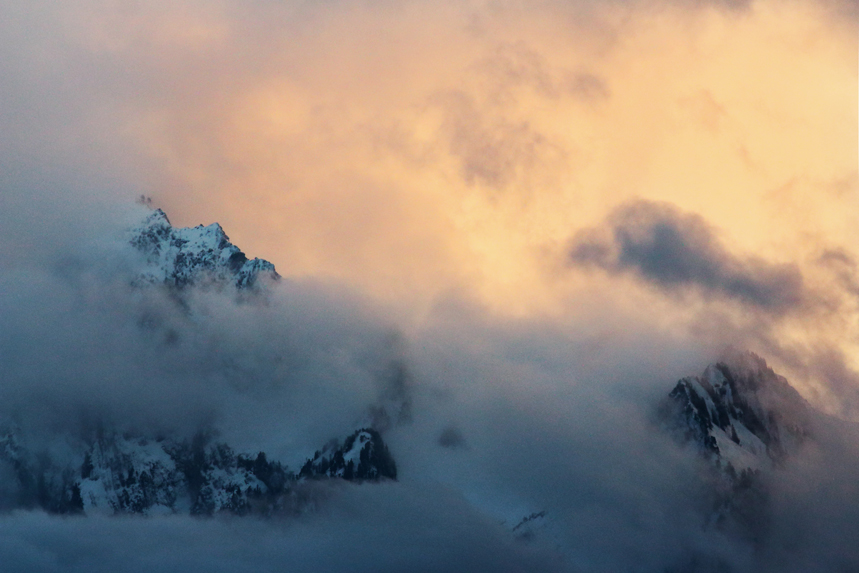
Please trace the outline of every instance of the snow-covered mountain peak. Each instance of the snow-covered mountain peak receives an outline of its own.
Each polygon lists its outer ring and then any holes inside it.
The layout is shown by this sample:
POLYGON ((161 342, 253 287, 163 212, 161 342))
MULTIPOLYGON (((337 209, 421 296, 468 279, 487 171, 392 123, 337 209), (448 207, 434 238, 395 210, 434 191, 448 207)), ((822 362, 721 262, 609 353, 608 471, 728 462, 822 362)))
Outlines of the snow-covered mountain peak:
POLYGON ((707 367, 701 375, 682 378, 669 395, 674 414, 672 422, 686 437, 698 443, 704 451, 737 469, 763 469, 781 461, 811 435, 811 408, 784 378, 774 373, 763 359, 752 353, 731 352, 720 361, 707 367))
POLYGON ((238 288, 252 288, 260 277, 279 278, 274 265, 267 261, 256 258, 251 260, 236 246, 232 244, 220 224, 214 223, 207 226, 199 225, 192 228, 177 228, 172 226, 166 214, 160 209, 155 209, 129 233, 129 242, 146 257, 147 267, 136 282, 143 283, 165 284, 180 287, 201 282, 232 283, 238 288))
POLYGON ((364 428, 355 432, 346 439, 342 447, 334 442, 321 451, 317 451, 312 459, 307 460, 300 472, 300 477, 322 476, 339 477, 349 480, 370 480, 382 478, 396 479, 397 473, 395 462, 381 438, 380 434, 372 428, 364 428))

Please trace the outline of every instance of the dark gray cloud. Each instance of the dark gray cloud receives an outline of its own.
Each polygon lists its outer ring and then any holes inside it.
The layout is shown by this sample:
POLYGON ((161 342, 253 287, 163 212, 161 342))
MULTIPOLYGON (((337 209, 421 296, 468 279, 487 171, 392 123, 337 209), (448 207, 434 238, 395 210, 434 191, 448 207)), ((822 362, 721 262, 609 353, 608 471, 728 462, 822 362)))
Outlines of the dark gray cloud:
MULTIPOLYGON (((391 437, 404 476, 413 481, 454 483, 473 504, 512 523, 535 512, 547 511, 546 527, 536 537, 565 548, 565 567, 575 571, 799 571, 855 561, 844 536, 857 533, 854 525, 818 544, 814 536, 826 529, 825 522, 836 497, 851 507, 853 466, 833 478, 834 490, 817 489, 807 475, 797 482, 781 474, 772 481, 772 504, 760 518, 759 545, 702 519, 713 501, 696 460, 666 440, 650 419, 653 407, 675 380, 665 371, 690 372, 697 368, 687 361, 704 360, 709 351, 691 343, 666 340, 650 326, 627 323, 627 331, 604 345, 593 344, 598 335, 566 332, 541 322, 500 323, 467 315, 438 322, 414 341, 424 350, 411 357, 415 374, 422 382, 416 401, 414 424, 398 428, 391 437), (448 448, 437 437, 452 426, 468 440, 468 448, 448 448), (794 554, 801 566, 793 565, 779 550, 798 534, 805 545, 794 554), (800 506, 815 514, 815 531, 803 527, 800 506), (827 511, 817 513, 802 500, 826 498, 827 511), (787 487, 805 488, 805 494, 794 499, 784 492, 787 487)), ((848 451, 855 451, 852 435, 834 433, 837 444, 827 443, 794 462, 808 472, 823 471, 848 451)))
POLYGON ((465 438, 455 426, 446 426, 441 432, 438 438, 438 444, 443 447, 453 449, 458 448, 462 448, 467 446, 465 438))
MULTIPOLYGON (((694 513, 644 533, 627 517, 628 506, 638 514, 654 504, 660 508, 645 519, 654 528, 688 493, 681 481, 694 473, 688 463, 656 465, 655 460, 677 459, 671 444, 657 433, 646 433, 645 407, 632 416, 630 399, 588 383, 579 390, 565 387, 583 353, 563 350, 567 342, 539 323, 506 326, 468 315, 411 336, 395 334, 374 308, 350 291, 331 285, 281 280, 265 298, 240 301, 228 291, 186 291, 183 306, 162 288, 136 289, 128 285, 139 262, 122 239, 122 224, 114 221, 101 232, 79 229, 86 242, 55 247, 55 257, 30 259, 2 273, 0 349, 0 415, 17 423, 30 447, 38 452, 73 442, 97 425, 152 434, 187 435, 206 426, 240 451, 264 451, 294 467, 328 439, 344 435, 381 404, 412 400, 411 420, 391 424, 386 436, 400 468, 400 484, 336 488, 320 493, 316 510, 301 518, 268 521, 200 520, 189 518, 66 520, 34 513, 0 515, 0 561, 33 571, 112 570, 131 560, 130 570, 282 570, 285 565, 331 571, 575 571, 569 548, 610 568, 628 562, 616 549, 628 543, 639 548, 682 530, 694 513), (523 516, 552 507, 553 533, 528 544, 516 539, 510 530, 523 516), (598 531, 644 536, 616 547, 621 538, 594 534, 598 531)), ((647 558, 655 565, 703 541, 684 538, 676 549, 662 547, 647 558)), ((600 381, 612 378, 598 364, 582 371, 600 381)), ((616 378, 633 380, 633 402, 647 393, 625 372, 616 378)), ((655 370, 636 361, 638 372, 655 370)))
POLYGON ((716 232, 700 215, 682 212, 671 204, 638 200, 621 206, 612 212, 602 228, 579 231, 573 241, 570 254, 573 264, 597 266, 611 273, 631 272, 665 290, 695 289, 707 296, 727 298, 772 313, 783 313, 802 306, 806 298, 802 275, 796 265, 770 263, 758 257, 733 255, 721 242, 716 232))
POLYGON ((781 355, 786 362, 791 364, 795 371, 801 373, 806 379, 814 381, 812 392, 815 397, 829 406, 829 410, 835 415, 850 420, 855 420, 859 411, 859 374, 842 351, 836 347, 823 344, 798 352, 792 348, 781 348, 773 344, 773 355, 781 355))
POLYGON ((227 440, 238 445, 281 453, 293 451, 298 459, 375 413, 408 400, 408 374, 401 366, 399 345, 392 341, 392 327, 374 315, 366 303, 345 288, 313 281, 286 281, 262 300, 242 302, 224 291, 188 292, 183 306, 170 293, 160 288, 139 289, 129 286, 141 262, 123 237, 131 212, 143 216, 145 210, 133 207, 111 222, 112 209, 91 208, 87 219, 65 225, 75 230, 58 234, 49 226, 29 235, 51 256, 24 258, 0 274, 0 313, 4 317, 0 337, 0 416, 17 420, 30 430, 75 435, 94 419, 144 433, 175 432, 186 435, 207 424, 216 424, 227 440), (94 232, 90 225, 101 219, 104 229, 94 232))

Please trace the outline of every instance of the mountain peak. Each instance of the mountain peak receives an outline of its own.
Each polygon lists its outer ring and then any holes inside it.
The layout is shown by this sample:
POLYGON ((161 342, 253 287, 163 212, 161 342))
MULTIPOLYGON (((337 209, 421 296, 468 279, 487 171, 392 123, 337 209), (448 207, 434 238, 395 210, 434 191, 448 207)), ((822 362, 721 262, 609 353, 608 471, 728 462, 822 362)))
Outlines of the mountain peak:
POLYGON ((811 435, 811 408, 799 394, 785 379, 774 372, 761 357, 749 352, 731 351, 718 362, 708 365, 700 376, 693 376, 680 379, 668 397, 674 412, 672 423, 686 438, 695 441, 708 454, 739 469, 746 468, 758 469, 779 463, 811 435))
POLYGON ((181 288, 189 285, 203 282, 232 283, 238 288, 252 288, 260 276, 275 280, 280 278, 273 264, 265 260, 256 258, 249 260, 245 253, 232 243, 220 224, 216 222, 206 226, 201 225, 191 228, 178 228, 172 226, 165 212, 160 209, 156 209, 145 217, 141 223, 130 231, 129 243, 146 257, 147 268, 135 283, 164 284, 181 288))
POLYGON ((155 208, 144 220, 144 225, 151 225, 162 222, 169 226, 171 224, 165 212, 159 208, 155 208))
POLYGON ((188 513, 202 515, 221 513, 245 514, 300 509, 301 497, 295 492, 317 478, 361 482, 370 482, 396 478, 396 466, 381 436, 373 428, 363 428, 350 435, 331 458, 319 455, 307 462, 298 476, 277 460, 270 460, 264 452, 238 453, 226 444, 212 441, 210 436, 200 432, 191 441, 104 431, 94 440, 73 440, 65 444, 66 457, 53 458, 46 453, 27 449, 20 441, 17 427, 0 428, 0 466, 14 496, 10 508, 39 508, 50 513, 78 513, 157 514, 188 513))
POLYGON ((339 477, 349 480, 371 480, 383 478, 396 479, 397 474, 396 465, 379 433, 371 428, 363 428, 348 436, 341 448, 335 443, 315 453, 314 457, 307 460, 299 473, 300 477, 339 477))

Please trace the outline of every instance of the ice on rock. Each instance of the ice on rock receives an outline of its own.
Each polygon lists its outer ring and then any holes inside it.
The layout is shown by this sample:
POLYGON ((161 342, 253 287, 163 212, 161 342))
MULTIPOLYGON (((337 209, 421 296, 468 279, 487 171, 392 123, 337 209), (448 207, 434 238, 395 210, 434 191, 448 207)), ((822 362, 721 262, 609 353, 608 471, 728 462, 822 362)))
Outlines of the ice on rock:
POLYGON ((147 267, 136 283, 161 283, 179 287, 205 282, 230 283, 241 289, 253 287, 262 276, 275 280, 279 277, 272 263, 258 258, 250 259, 237 247, 231 243, 227 235, 218 223, 190 228, 176 228, 171 225, 165 213, 160 209, 156 209, 145 218, 141 225, 131 230, 129 242, 146 257, 147 267))
POLYGON ((764 360, 751 353, 733 353, 724 360, 708 366, 701 376, 694 376, 681 379, 669 395, 669 408, 672 412, 670 423, 684 437, 697 443, 703 451, 725 465, 729 463, 736 469, 767 469, 780 462, 810 436, 810 407, 788 383, 769 368, 764 360))
POLYGON ((343 448, 336 450, 332 459, 326 457, 323 469, 320 457, 310 460, 299 477, 278 461, 269 460, 264 453, 235 453, 227 444, 211 442, 202 435, 185 441, 104 432, 96 439, 88 443, 80 442, 72 463, 52 459, 26 450, 13 430, 0 435, 0 469, 7 465, 6 477, 17 491, 15 508, 39 508, 52 513, 153 514, 186 513, 209 515, 224 512, 236 514, 265 513, 296 507, 295 490, 310 478, 331 478, 349 481, 376 481, 383 478, 396 479, 396 467, 380 435, 374 429, 363 429, 346 438, 343 448))

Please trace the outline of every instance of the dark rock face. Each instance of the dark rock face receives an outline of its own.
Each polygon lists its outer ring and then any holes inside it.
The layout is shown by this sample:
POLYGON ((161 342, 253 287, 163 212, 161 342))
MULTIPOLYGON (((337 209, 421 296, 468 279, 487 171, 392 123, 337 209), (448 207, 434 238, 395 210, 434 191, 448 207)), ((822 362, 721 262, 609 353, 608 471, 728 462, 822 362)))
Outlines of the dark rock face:
POLYGON ((314 456, 305 463, 299 474, 300 478, 323 477, 337 477, 349 480, 376 480, 381 478, 396 479, 397 472, 395 463, 392 457, 378 432, 370 428, 364 428, 349 436, 341 446, 333 444, 321 451, 317 451, 314 456))
POLYGON ((77 462, 65 465, 42 454, 35 455, 20 446, 14 432, 9 432, 0 438, 0 475, 7 478, 5 498, 10 508, 40 509, 53 513, 83 513, 96 512, 145 514, 186 512, 199 515, 210 515, 220 512, 239 514, 299 510, 297 490, 309 478, 331 478, 352 481, 375 481, 383 478, 396 479, 396 466, 380 435, 374 429, 362 429, 348 437, 342 446, 326 457, 319 455, 306 463, 299 476, 277 461, 269 460, 264 451, 253 455, 235 453, 227 444, 213 442, 203 433, 188 441, 177 441, 110 434, 101 435, 76 456, 77 462))
POLYGON ((663 411, 670 430, 682 440, 696 444, 700 453, 711 462, 702 476, 705 486, 705 505, 709 505, 708 524, 755 542, 766 537, 770 522, 770 501, 768 485, 772 472, 783 466, 805 441, 813 437, 813 410, 788 382, 768 367, 763 359, 751 353, 732 353, 719 362, 708 366, 701 376, 682 378, 667 397, 663 411))
POLYGON ((160 283, 180 288, 193 284, 209 283, 231 283, 239 289, 252 288, 261 276, 276 280, 279 276, 270 262, 257 258, 250 260, 239 248, 232 244, 220 225, 215 223, 205 227, 201 225, 193 228, 176 228, 171 225, 165 213, 157 208, 139 226, 131 231, 129 242, 136 249, 145 255, 149 266, 135 282, 139 284, 160 283))
POLYGON ((749 353, 734 353, 724 360, 707 367, 701 376, 681 379, 669 394, 670 425, 682 436, 699 444, 702 450, 740 467, 745 467, 751 458, 766 458, 771 462, 778 463, 811 435, 810 407, 784 378, 774 373, 759 356, 749 353))

